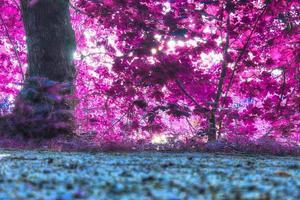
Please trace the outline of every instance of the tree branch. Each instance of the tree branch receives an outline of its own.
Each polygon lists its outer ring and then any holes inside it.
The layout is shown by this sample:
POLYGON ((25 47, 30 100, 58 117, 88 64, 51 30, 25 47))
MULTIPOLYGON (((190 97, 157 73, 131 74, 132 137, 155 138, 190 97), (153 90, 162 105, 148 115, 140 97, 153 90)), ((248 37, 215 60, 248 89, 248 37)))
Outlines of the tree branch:
POLYGON ((284 98, 284 93, 286 86, 286 70, 283 66, 282 68, 283 82, 280 89, 280 98, 276 109, 277 111, 278 112, 281 106, 281 104, 284 98))
POLYGON ((14 0, 12 1, 16 4, 16 8, 17 7, 19 11, 21 11, 21 7, 20 6, 17 2, 18 1, 14 0))
POLYGON ((181 82, 176 78, 175 77, 175 81, 176 83, 184 94, 198 107, 196 108, 199 108, 204 111, 205 114, 205 111, 209 111, 210 110, 202 106, 188 93, 181 82))
POLYGON ((5 31, 5 33, 9 41, 13 47, 15 55, 17 59, 21 73, 23 82, 25 79, 25 75, 23 71, 22 66, 20 59, 19 54, 15 45, 10 35, 7 27, 5 23, 3 17, 2 19, 2 15, 0 15, 0 18, 5 31))
POLYGON ((70 2, 69 3, 70 7, 74 9, 76 12, 86 15, 90 17, 94 17, 92 15, 82 10, 81 10, 75 6, 70 2))
POLYGON ((217 91, 215 99, 211 113, 210 122, 209 137, 211 137, 211 139, 216 139, 216 113, 219 107, 219 104, 222 93, 223 88, 224 80, 226 76, 227 70, 228 60, 227 62, 228 57, 229 41, 230 18, 230 14, 229 12, 227 17, 226 24, 226 32, 227 32, 226 36, 226 40, 225 44, 223 48, 223 57, 221 73, 219 81, 217 88, 217 91))
POLYGON ((235 63, 234 62, 233 70, 232 72, 229 80, 230 80, 226 90, 225 97, 227 97, 229 91, 233 83, 233 79, 235 74, 237 70, 237 66, 238 64, 241 60, 244 54, 245 53, 251 38, 255 30, 260 19, 263 15, 265 12, 267 8, 267 6, 265 6, 263 10, 256 20, 252 30, 251 31, 238 57, 235 63))

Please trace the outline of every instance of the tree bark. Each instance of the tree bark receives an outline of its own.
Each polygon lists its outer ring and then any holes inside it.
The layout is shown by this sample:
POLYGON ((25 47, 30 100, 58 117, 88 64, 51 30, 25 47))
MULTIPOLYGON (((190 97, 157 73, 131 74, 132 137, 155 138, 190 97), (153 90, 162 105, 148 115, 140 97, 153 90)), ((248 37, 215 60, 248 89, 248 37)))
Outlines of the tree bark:
POLYGON ((76 48, 75 36, 70 21, 69 4, 69 0, 21 0, 21 4, 22 16, 26 34, 28 68, 25 75, 25 81, 24 86, 16 99, 12 123, 14 126, 12 132, 17 135, 21 134, 26 138, 51 138, 59 135, 72 136, 75 126, 75 122, 73 112, 74 108, 74 104, 69 97, 74 91, 74 83, 76 72, 73 62, 73 54, 76 48))
POLYGON ((211 114, 209 121, 209 130, 208 139, 209 141, 213 141, 217 140, 217 135, 216 118, 217 112, 219 108, 220 100, 221 96, 223 92, 223 86, 227 71, 227 67, 228 63, 227 60, 228 56, 229 40, 230 17, 230 16, 229 12, 227 17, 226 24, 226 41, 223 48, 223 59, 221 72, 217 88, 216 96, 212 107, 211 114))
POLYGON ((29 0, 21 0, 22 4, 22 16, 26 34, 26 38, 28 54, 27 53, 28 68, 26 74, 26 78, 37 76, 45 77, 51 80, 62 82, 67 81, 74 82, 76 71, 73 62, 73 54, 76 48, 75 37, 70 21, 69 6, 69 0, 40 0, 34 5, 30 7, 29 0))

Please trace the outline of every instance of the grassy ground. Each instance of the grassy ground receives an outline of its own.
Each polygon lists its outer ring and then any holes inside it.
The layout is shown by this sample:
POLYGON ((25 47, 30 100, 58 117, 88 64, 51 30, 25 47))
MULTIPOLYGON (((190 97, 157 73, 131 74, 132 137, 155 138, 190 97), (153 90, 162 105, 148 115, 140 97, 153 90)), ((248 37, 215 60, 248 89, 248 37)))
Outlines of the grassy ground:
POLYGON ((239 155, 193 153, 152 153, 148 152, 142 153, 68 153, 41 151, 22 151, 0 150, 0 200, 26 199, 69 200, 73 199, 112 200, 134 199, 141 200, 170 200, 193 199, 197 200, 222 199, 259 199, 300 200, 300 157, 286 157, 239 155))

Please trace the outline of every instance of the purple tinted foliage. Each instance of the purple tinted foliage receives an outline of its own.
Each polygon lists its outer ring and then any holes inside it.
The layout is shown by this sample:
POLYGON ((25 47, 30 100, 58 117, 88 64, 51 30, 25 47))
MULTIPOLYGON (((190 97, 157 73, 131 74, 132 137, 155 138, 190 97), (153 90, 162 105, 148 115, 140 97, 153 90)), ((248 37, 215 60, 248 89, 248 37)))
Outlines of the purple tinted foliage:
MULTIPOLYGON (((180 147, 202 149, 207 141, 213 115, 218 142, 212 146, 217 149, 233 149, 265 151, 280 149, 280 153, 293 147, 298 148, 300 143, 300 74, 299 20, 300 4, 297 0, 285 1, 280 0, 254 1, 165 1, 107 0, 101 1, 73 0, 70 7, 78 46, 74 58, 77 70, 76 91, 77 105, 75 111, 77 123, 76 134, 108 149, 120 147, 142 149, 148 147, 164 146, 176 149, 180 147)), ((26 71, 26 47, 19 7, 14 0, 0 0, 1 17, 0 32, 3 36, 0 40, 0 97, 15 97, 20 89, 19 83, 22 82, 22 71, 26 71)), ((41 93, 36 87, 24 91, 28 97, 54 103, 64 99, 55 93, 57 89, 50 80, 41 84, 46 87, 51 86, 53 91, 41 93)), ((29 105, 21 105, 18 101, 16 105, 34 116, 38 111, 32 111, 29 105)), ((56 117, 56 128, 64 127, 64 120, 56 117)))

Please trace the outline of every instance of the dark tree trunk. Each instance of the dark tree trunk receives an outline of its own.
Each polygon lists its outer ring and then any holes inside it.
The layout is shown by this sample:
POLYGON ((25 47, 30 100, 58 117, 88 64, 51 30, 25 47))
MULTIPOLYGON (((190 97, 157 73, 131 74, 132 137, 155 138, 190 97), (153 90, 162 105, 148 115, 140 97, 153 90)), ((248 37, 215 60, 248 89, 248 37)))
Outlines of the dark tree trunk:
POLYGON ((216 96, 214 102, 213 107, 212 105, 211 115, 209 119, 209 131, 208 140, 210 141, 214 141, 218 139, 217 136, 216 118, 218 109, 219 109, 220 100, 223 92, 223 88, 224 82, 226 76, 227 70, 228 60, 227 62, 228 56, 229 42, 229 38, 230 18, 230 13, 228 13, 228 16, 226 22, 226 41, 223 48, 223 58, 221 72, 217 88, 216 96))
POLYGON ((68 96, 74 92, 74 83, 76 72, 73 62, 73 56, 76 46, 74 32, 71 25, 68 0, 38 0, 34 5, 30 5, 32 1, 28 0, 21 0, 22 8, 22 16, 25 29, 28 54, 27 53, 28 68, 25 77, 25 83, 16 100, 13 121, 14 127, 12 131, 13 133, 22 135, 26 138, 50 138, 59 135, 72 135, 75 126, 73 112, 74 105, 68 96))
POLYGON ((75 68, 73 64, 73 56, 76 46, 74 34, 70 21, 69 6, 69 0, 39 0, 38 3, 31 7, 29 5, 29 0, 22 0, 22 16, 25 29, 28 53, 27 60, 28 58, 28 69, 26 75, 27 79, 29 77, 38 76, 45 77, 51 80, 62 82, 67 81, 73 82, 75 77, 75 68))

